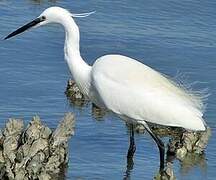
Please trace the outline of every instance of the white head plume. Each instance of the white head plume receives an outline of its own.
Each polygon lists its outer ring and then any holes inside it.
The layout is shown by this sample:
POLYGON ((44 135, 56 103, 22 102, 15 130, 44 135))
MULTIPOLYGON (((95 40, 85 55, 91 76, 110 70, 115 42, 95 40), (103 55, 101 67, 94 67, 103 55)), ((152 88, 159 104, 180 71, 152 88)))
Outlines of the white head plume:
POLYGON ((72 17, 86 17, 90 15, 95 13, 97 11, 93 11, 86 13, 82 13, 76 14, 70 13, 72 17))

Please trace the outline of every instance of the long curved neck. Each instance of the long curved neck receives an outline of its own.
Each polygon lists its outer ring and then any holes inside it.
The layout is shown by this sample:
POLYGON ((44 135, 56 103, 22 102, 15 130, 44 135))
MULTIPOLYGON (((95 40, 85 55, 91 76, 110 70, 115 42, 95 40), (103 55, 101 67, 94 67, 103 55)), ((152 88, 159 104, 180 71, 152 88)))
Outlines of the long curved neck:
POLYGON ((71 17, 68 17, 64 19, 63 25, 65 29, 65 43, 64 48, 65 58, 69 67, 71 73, 75 81, 82 93, 88 96, 89 92, 90 84, 90 76, 91 66, 88 65, 82 58, 80 54, 79 40, 79 29, 77 25, 76 25, 74 21, 71 17))

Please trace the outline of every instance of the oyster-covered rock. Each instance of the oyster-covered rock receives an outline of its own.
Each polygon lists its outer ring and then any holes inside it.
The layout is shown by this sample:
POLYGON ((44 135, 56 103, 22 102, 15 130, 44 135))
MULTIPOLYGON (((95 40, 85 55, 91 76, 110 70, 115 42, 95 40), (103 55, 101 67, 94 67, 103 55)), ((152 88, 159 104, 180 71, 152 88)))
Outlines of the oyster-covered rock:
POLYGON ((14 179, 18 180, 37 179, 53 179, 52 177, 58 176, 67 163, 68 161, 68 141, 70 137, 74 134, 75 123, 75 119, 73 113, 67 113, 54 132, 49 128, 43 124, 38 116, 33 117, 32 121, 28 125, 26 129, 24 129, 24 125, 22 120, 12 119, 9 120, 3 132, 4 133, 0 133, 0 141, 2 148, 0 151, 0 166, 1 170, 0 175, 0 179, 14 179))

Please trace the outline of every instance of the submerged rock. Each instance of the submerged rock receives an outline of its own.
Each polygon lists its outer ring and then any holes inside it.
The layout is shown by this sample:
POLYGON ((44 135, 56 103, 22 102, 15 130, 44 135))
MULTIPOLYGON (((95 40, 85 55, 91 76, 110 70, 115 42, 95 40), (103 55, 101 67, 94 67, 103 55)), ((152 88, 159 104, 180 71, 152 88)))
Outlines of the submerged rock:
MULTIPOLYGON (((71 104, 79 107, 83 107, 84 106, 90 102, 88 98, 84 96, 80 90, 79 89, 74 80, 70 79, 69 79, 67 83, 67 87, 66 88, 65 93, 68 99, 71 104)), ((96 120, 100 120, 105 116, 107 112, 106 110, 99 107, 92 103, 91 102, 92 106, 92 115, 96 120)))
POLYGON ((166 167, 163 172, 158 172, 158 174, 153 178, 156 180, 176 180, 176 178, 174 174, 173 167, 173 163, 169 162, 167 162, 166 167))
POLYGON ((92 115, 96 120, 100 120, 106 115, 107 111, 105 109, 101 109, 101 108, 92 103, 92 115))
POLYGON ((181 134, 178 138, 172 138, 169 143, 168 146, 168 153, 175 154, 176 154, 176 156, 179 160, 183 160, 187 153, 189 153, 202 154, 204 151, 208 143, 208 141, 211 135, 211 130, 208 126, 205 132, 192 132, 186 131, 181 134))
POLYGON ((88 101, 88 100, 82 93, 79 89, 74 80, 70 79, 69 78, 67 85, 65 93, 67 97, 70 101, 73 104, 77 106, 81 107, 87 103, 88 101))
POLYGON ((205 149, 208 143, 208 141, 211 135, 211 131, 210 127, 207 127, 206 131, 202 133, 200 133, 199 137, 196 142, 193 148, 193 152, 197 153, 198 154, 204 153, 203 152, 205 149))
POLYGON ((59 175, 62 171, 66 165, 68 161, 68 141, 70 137, 74 134, 75 120, 73 113, 67 113, 54 132, 49 128, 43 124, 38 116, 33 117, 32 121, 28 125, 26 129, 24 129, 24 125, 22 120, 14 119, 10 119, 7 123, 2 135, 0 132, 0 147, 3 147, 0 150, 0 179, 15 179, 19 180, 28 179, 55 179, 55 177, 59 177, 59 175))

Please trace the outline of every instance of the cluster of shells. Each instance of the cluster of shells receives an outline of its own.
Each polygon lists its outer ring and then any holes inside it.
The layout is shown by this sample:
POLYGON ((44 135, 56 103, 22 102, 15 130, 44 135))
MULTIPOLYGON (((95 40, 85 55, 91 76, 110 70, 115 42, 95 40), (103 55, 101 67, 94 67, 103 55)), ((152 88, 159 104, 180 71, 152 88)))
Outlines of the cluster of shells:
POLYGON ((0 179, 14 179, 19 180, 38 179, 40 180, 59 179, 68 161, 68 150, 67 152, 69 138, 74 134, 75 121, 73 113, 67 113, 62 120, 54 132, 48 127, 43 124, 38 116, 33 117, 32 121, 30 121, 28 125, 24 130, 24 124, 22 120, 18 119, 9 119, 4 129, 0 134, 0 179))

